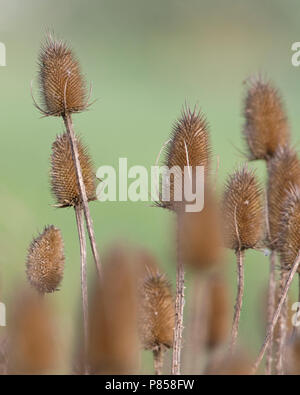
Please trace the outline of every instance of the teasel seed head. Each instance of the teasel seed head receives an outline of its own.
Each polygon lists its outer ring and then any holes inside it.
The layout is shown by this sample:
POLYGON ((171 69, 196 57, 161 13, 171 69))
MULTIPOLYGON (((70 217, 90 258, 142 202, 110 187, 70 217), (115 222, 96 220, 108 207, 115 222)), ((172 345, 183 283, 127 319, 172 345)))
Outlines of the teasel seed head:
POLYGON ((290 135, 287 117, 278 90, 274 88, 270 82, 264 80, 260 77, 251 79, 248 85, 248 89, 244 109, 245 124, 244 127, 244 133, 249 151, 249 156, 251 160, 260 159, 269 160, 274 154, 279 147, 288 144, 290 139, 290 135))
POLYGON ((246 165, 239 169, 232 175, 228 179, 223 199, 223 218, 225 246, 236 251, 248 249, 257 247, 264 235, 264 210, 262 190, 253 171, 248 169, 246 165))
POLYGON ((60 230, 52 225, 46 227, 42 233, 36 238, 32 242, 29 248, 26 264, 27 268, 26 272, 30 284, 42 294, 51 293, 57 290, 63 278, 64 264, 65 259, 64 256, 64 249, 62 236, 60 230))
POLYGON ((95 284, 94 291, 90 299, 89 330, 88 362, 93 374, 129 374, 134 372, 137 367, 138 351, 139 345, 137 325, 137 284, 135 262, 133 255, 129 250, 122 245, 116 244, 107 253, 104 258, 103 275, 102 281, 95 284))
MULTIPOLYGON (((50 176, 52 193, 56 200, 56 206, 61 207, 76 206, 80 204, 80 195, 74 163, 72 158, 72 154, 70 142, 68 134, 66 133, 58 136, 52 145, 51 166, 50 176)), ((85 185, 88 201, 92 201, 96 199, 95 175, 94 174, 92 161, 86 148, 78 137, 76 137, 78 149, 79 159, 81 167, 83 179, 85 185)))
POLYGON ((285 202, 291 187, 300 187, 300 162, 295 151, 287 145, 279 148, 270 162, 268 167, 269 173, 267 193, 268 211, 268 219, 269 229, 268 240, 269 248, 276 251, 280 233, 280 224, 285 202))
POLYGON ((9 374, 43 374, 50 373, 50 370, 58 368, 60 364, 58 345, 59 343, 55 317, 52 308, 44 298, 40 298, 37 294, 31 291, 23 289, 16 294, 8 321, 9 337, 8 350, 9 374))
POLYGON ((169 282, 164 276, 158 272, 154 273, 150 273, 145 277, 139 288, 139 332, 143 349, 154 351, 163 347, 167 348, 171 348, 173 343, 173 334, 175 322, 175 310, 174 301, 169 282))
POLYGON ((45 115, 54 116, 62 116, 66 114, 82 112, 87 106, 87 95, 85 82, 81 73, 79 64, 72 51, 67 44, 60 40, 55 39, 52 34, 48 34, 44 44, 41 49, 39 60, 39 76, 41 93, 43 105, 42 111, 45 115))
MULTIPOLYGON (((165 165, 170 170, 174 167, 178 168, 179 175, 183 181, 184 168, 189 166, 192 186, 195 182, 196 168, 198 166, 204 166, 205 180, 206 181, 209 170, 211 151, 209 137, 208 125, 204 116, 199 112, 197 112, 196 108, 192 111, 187 107, 183 109, 181 117, 174 125, 169 145, 168 145, 165 165)), ((176 173, 175 176, 170 178, 170 201, 161 200, 158 204, 159 206, 175 211, 181 206, 179 201, 176 201, 175 197, 177 192, 183 197, 184 182, 182 182, 181 190, 176 192, 176 173)))
MULTIPOLYGON (((283 269, 290 270, 294 263, 300 251, 300 187, 292 187, 289 192, 283 206, 279 229, 279 234, 278 247, 280 258, 281 265, 283 269)), ((298 272, 300 271, 298 268, 298 272)))

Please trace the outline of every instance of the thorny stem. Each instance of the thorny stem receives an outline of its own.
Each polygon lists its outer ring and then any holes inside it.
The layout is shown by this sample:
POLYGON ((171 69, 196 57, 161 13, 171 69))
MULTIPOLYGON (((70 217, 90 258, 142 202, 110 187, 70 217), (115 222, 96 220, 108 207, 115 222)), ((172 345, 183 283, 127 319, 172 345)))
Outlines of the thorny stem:
POLYGON ((268 329, 268 331, 263 344, 261 348, 257 358, 253 366, 251 374, 255 374, 264 356, 265 352, 267 348, 274 331, 274 329, 277 323, 279 315, 280 315, 282 307, 285 301, 290 287, 293 279, 298 269, 300 262, 300 250, 298 255, 289 273, 289 275, 285 285, 279 302, 273 317, 271 324, 268 329))
POLYGON ((96 244, 92 218, 91 218, 86 191, 83 179, 81 167, 80 165, 78 149, 75 135, 72 120, 70 114, 65 114, 63 117, 66 129, 70 139, 72 155, 75 167, 78 185, 80 193, 81 200, 82 206, 84 213, 88 233, 92 251, 93 256, 96 266, 99 278, 101 276, 101 269, 100 260, 96 244))
POLYGON ((244 266, 243 262, 244 256, 244 251, 238 250, 236 251, 237 263, 237 293, 235 306, 234 313, 233 323, 232 327, 230 347, 230 352, 233 353, 237 341, 239 325, 241 313, 243 299, 244 287, 244 266))
POLYGON ((176 290, 175 313, 175 322, 174 335, 173 348, 172 371, 172 375, 181 375, 181 352, 182 346, 183 324, 184 296, 184 267, 181 254, 179 233, 180 233, 180 216, 181 215, 177 214, 177 263, 176 286, 176 290))
POLYGON ((82 302, 83 324, 83 335, 84 339, 83 344, 84 365, 85 373, 87 373, 87 367, 86 360, 88 341, 88 299, 87 276, 87 269, 86 260, 87 256, 86 245, 86 241, 84 223, 83 212, 81 206, 75 206, 75 213, 78 232, 80 247, 81 271, 81 282, 82 302))
MULTIPOLYGON (((276 288, 276 252, 272 250, 270 256, 270 269, 269 282, 268 291, 267 320, 267 324, 269 328, 274 314, 276 301, 275 302, 276 288)), ((272 334, 269 345, 266 352, 266 375, 272 375, 273 350, 273 334, 272 334)))
MULTIPOLYGON (((276 354, 275 371, 276 375, 284 375, 284 359, 285 349, 287 334, 287 310, 288 306, 287 302, 288 296, 284 302, 282 308, 281 313, 278 319, 278 330, 276 336, 276 354)), ((288 274, 283 268, 280 274, 280 282, 278 292, 278 299, 283 292, 284 286, 286 282, 288 274)))
POLYGON ((154 350, 153 351, 154 365, 155 375, 162 375, 163 363, 164 355, 165 351, 163 346, 159 346, 154 350))

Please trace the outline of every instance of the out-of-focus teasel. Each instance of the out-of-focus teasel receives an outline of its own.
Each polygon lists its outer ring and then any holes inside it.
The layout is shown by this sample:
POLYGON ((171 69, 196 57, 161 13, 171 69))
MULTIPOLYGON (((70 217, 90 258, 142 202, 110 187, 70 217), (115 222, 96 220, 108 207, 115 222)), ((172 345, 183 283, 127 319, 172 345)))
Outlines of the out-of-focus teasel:
POLYGON ((164 274, 159 273, 158 270, 153 270, 149 269, 147 274, 141 279, 139 287, 139 313, 138 320, 139 332, 142 345, 145 350, 149 350, 153 351, 155 372, 157 374, 162 374, 163 360, 165 351, 173 346, 173 336, 175 320, 175 310, 174 301, 170 285, 164 274))
POLYGON ((289 144, 290 136, 288 121, 282 101, 279 92, 269 81, 265 80, 261 77, 248 78, 247 85, 247 93, 244 106, 244 111, 245 123, 243 132, 248 146, 250 160, 257 159, 261 159, 268 160, 273 157, 279 147, 289 144))
POLYGON ((102 281, 97 281, 94 288, 90 301, 89 314, 89 335, 88 362, 90 370, 92 374, 131 374, 136 371, 138 363, 138 353, 139 345, 137 323, 137 275, 134 254, 121 245, 114 245, 104 258, 103 273, 102 281))
POLYGON ((52 309, 45 298, 39 298, 38 295, 27 290, 23 290, 15 297, 8 321, 9 336, 8 351, 8 358, 9 374, 46 374, 58 368, 59 364, 59 359, 58 344, 59 346, 58 333, 54 315, 52 309))

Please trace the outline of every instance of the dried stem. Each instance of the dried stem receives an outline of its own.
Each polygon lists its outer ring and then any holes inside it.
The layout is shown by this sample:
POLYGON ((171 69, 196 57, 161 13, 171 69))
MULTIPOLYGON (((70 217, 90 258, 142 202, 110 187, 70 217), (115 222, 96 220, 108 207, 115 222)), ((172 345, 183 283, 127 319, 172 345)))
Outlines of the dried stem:
POLYGON ((86 191, 83 179, 82 172, 80 164, 78 150, 72 120, 70 114, 65 114, 63 118, 64 120, 65 126, 70 139, 71 150, 76 172, 77 180, 85 218, 92 251, 97 270, 99 277, 101 277, 101 271, 100 260, 96 244, 92 218, 91 218, 86 191))
POLYGON ((177 215, 177 263, 176 286, 175 316, 174 340, 173 345, 172 373, 174 375, 180 375, 181 369, 181 350, 182 346, 183 324, 184 296, 184 267, 182 259, 179 245, 180 235, 180 215, 177 215))
POLYGON ((291 269, 282 294, 276 310, 273 317, 271 324, 268 329, 268 331, 263 344, 261 348, 258 356, 253 366, 252 370, 252 374, 254 374, 259 366, 264 356, 266 350, 273 334, 275 326, 276 326, 282 307, 285 301, 290 287, 293 279, 298 269, 300 262, 300 251, 291 269))
POLYGON ((162 375, 163 363, 164 356, 165 350, 163 346, 158 346, 157 349, 153 350, 154 365, 155 375, 162 375))
POLYGON ((236 251, 237 263, 237 293, 234 314, 230 346, 230 352, 233 353, 236 344, 238 333, 240 318, 242 306, 244 289, 244 266, 243 262, 244 256, 244 251, 238 250, 236 251))
POLYGON ((87 373, 86 358, 87 353, 88 337, 88 299, 87 276, 87 267, 86 260, 87 256, 86 245, 86 241, 84 224, 83 209, 79 206, 75 206, 75 213, 77 226, 80 245, 81 272, 81 282, 82 302, 83 324, 83 338, 84 336, 83 356, 85 372, 87 373))
MULTIPOLYGON (((267 313, 267 322, 268 328, 271 324, 275 309, 276 300, 275 295, 276 297, 276 252, 272 250, 270 256, 270 266, 269 283, 268 290, 267 313)), ((266 353, 266 375, 272 375, 273 351, 273 333, 272 335, 266 353)))
MULTIPOLYGON (((281 313, 278 319, 278 330, 276 336, 276 349, 275 372, 276 375, 284 375, 284 355, 287 336, 287 311, 288 305, 287 301, 288 297, 284 301, 282 308, 281 313)), ((280 282, 278 292, 278 299, 282 295, 285 283, 286 283, 288 274, 283 268, 280 274, 280 282)))

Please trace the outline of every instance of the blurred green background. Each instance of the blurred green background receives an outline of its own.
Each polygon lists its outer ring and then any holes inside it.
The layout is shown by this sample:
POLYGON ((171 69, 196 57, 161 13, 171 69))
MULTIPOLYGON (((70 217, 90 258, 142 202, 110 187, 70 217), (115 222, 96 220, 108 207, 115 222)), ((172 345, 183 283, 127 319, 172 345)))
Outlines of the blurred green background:
MULTIPOLYGON (((241 134, 242 124, 242 102, 244 95, 243 81, 251 74, 261 72, 272 79, 282 92, 289 116, 295 145, 299 134, 300 69, 291 65, 291 43, 300 40, 299 16, 300 4, 298 0, 209 0, 62 0, 0 0, 0 41, 7 46, 7 67, 0 67, 0 99, 1 105, 0 144, 0 251, 1 301, 7 303, 25 276, 26 250, 31 239, 47 224, 54 224, 62 229, 67 257, 62 290, 53 297, 61 313, 62 331, 72 338, 80 295, 79 284, 78 244, 73 210, 60 210, 52 208, 53 201, 49 188, 49 159, 51 146, 56 134, 62 132, 63 126, 61 119, 41 118, 33 105, 30 95, 30 81, 37 76, 37 61, 40 45, 46 29, 53 29, 58 36, 70 42, 82 65, 82 70, 93 86, 93 98, 98 99, 89 111, 74 117, 76 131, 83 136, 97 167, 104 165, 118 165, 118 157, 127 157, 130 165, 153 165, 161 145, 168 138, 172 124, 179 115, 183 104, 198 105, 206 115, 210 125, 214 159, 220 157, 218 187, 221 192, 227 174, 244 159, 240 151, 245 149, 241 134)), ((174 267, 170 227, 170 214, 145 203, 95 203, 91 205, 100 252, 117 237, 148 247, 157 257, 174 282, 174 267)), ((249 252, 246 256, 246 292, 241 324, 241 335, 255 355, 263 335, 261 317, 261 296, 267 279, 268 259, 258 252, 249 252)), ((235 292, 235 264, 233 255, 229 252, 229 273, 233 297, 235 292)), ((254 163, 262 182, 265 176, 264 164, 254 163)), ((34 93, 38 97, 37 80, 34 93)), ((92 261, 89 269, 94 274, 92 261)), ((146 361, 144 371, 148 369, 146 361)))

